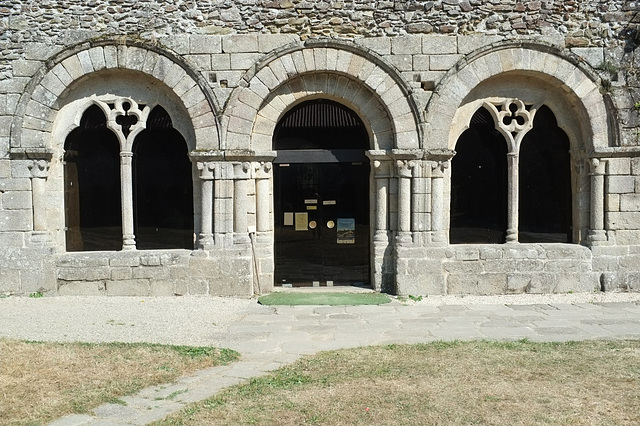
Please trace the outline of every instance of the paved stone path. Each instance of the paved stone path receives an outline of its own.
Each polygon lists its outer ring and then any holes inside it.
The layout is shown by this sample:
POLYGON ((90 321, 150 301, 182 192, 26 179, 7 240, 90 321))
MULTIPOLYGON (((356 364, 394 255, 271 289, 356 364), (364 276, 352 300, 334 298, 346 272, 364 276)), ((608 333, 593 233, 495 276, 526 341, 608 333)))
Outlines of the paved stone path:
POLYGON ((86 425, 139 425, 158 420, 190 403, 204 399, 227 387, 270 372, 305 355, 327 350, 379 344, 428 342, 438 340, 500 339, 509 340, 526 338, 535 341, 559 341, 593 339, 640 339, 640 297, 636 295, 623 302, 597 303, 484 304, 405 305, 397 300, 388 305, 345 307, 300 306, 294 307, 264 307, 249 299, 211 306, 208 298, 161 299, 121 298, 51 298, 35 300, 24 298, 20 300, 0 299, 0 337, 9 337, 48 340, 121 341, 146 341, 187 344, 205 344, 234 349, 242 353, 242 360, 232 365, 208 369, 180 379, 177 383, 147 388, 135 395, 122 398, 127 405, 105 404, 95 409, 93 415, 71 415, 53 422, 57 426, 86 425))

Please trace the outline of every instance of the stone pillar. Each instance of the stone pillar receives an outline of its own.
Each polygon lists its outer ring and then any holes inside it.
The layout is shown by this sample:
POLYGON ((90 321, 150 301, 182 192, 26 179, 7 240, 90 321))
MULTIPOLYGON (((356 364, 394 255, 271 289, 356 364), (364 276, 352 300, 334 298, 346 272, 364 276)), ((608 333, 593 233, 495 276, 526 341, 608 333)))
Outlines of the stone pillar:
POLYGON ((46 204, 45 200, 46 194, 46 181, 48 176, 49 164, 47 160, 42 159, 38 160, 33 160, 28 166, 31 173, 32 191, 33 227, 33 231, 31 235, 31 242, 36 245, 50 245, 52 241, 51 236, 48 231, 47 223, 46 204))
POLYGON ((446 236, 444 226, 444 172, 449 166, 449 161, 438 161, 432 163, 431 188, 431 220, 432 242, 445 243, 446 241, 446 236))
POLYGON ((507 156, 508 164, 508 171, 507 210, 507 220, 506 243, 514 243, 518 242, 518 235, 519 217, 518 213, 519 205, 519 200, 518 196, 519 188, 519 178, 518 163, 519 159, 518 154, 514 152, 510 152, 507 156))
POLYGON ((375 202, 376 209, 375 212, 375 226, 374 241, 388 242, 388 206, 389 180, 388 165, 376 159, 373 163, 374 168, 375 192, 376 197, 375 202))
POLYGON ((396 162, 398 181, 398 231, 397 240, 401 243, 408 243, 412 241, 411 234, 411 197, 411 186, 412 170, 415 162, 407 160, 399 160, 396 162))
POLYGON ((244 162, 239 164, 234 164, 234 244, 246 244, 250 243, 248 231, 248 223, 247 219, 248 209, 248 186, 250 175, 250 162, 244 162))
POLYGON ((201 186, 201 231, 198 240, 197 245, 199 249, 209 250, 214 247, 213 231, 212 227, 213 221, 213 185, 215 167, 215 163, 211 162, 197 162, 197 167, 200 172, 201 186))
POLYGON ((604 229, 604 181, 605 177, 606 161, 593 158, 590 164, 591 188, 590 217, 590 230, 587 239, 591 244, 597 244, 607 240, 606 233, 604 229))
POLYGON ((257 232, 260 233, 271 231, 271 222, 270 218, 271 206, 270 179, 272 175, 272 162, 260 162, 255 164, 256 194, 256 224, 257 232))
POLYGON ((121 207, 122 221, 123 243, 122 250, 136 250, 134 230, 133 211, 133 191, 132 168, 132 152, 128 151, 121 151, 120 155, 121 159, 121 207))

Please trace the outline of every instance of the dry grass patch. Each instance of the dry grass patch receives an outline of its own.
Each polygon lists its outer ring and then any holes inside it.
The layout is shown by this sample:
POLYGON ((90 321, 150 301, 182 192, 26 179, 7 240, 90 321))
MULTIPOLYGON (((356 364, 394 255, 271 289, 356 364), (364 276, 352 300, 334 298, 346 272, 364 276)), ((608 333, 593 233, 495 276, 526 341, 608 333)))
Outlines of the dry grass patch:
POLYGON ((522 341, 513 343, 487 342, 462 342, 415 345, 393 345, 322 353, 302 360, 269 376, 258 378, 245 385, 232 388, 206 401, 191 406, 160 423, 164 425, 224 425, 247 424, 280 425, 319 424, 329 425, 376 424, 510 424, 621 425, 640 424, 640 341, 617 342, 537 343, 522 341))
POLYGON ((115 343, 101 344, 29 342, 0 339, 0 424, 41 424, 70 413, 83 413, 105 402, 123 403, 117 398, 134 393, 147 386, 170 382, 180 376, 198 370, 230 362, 238 358, 237 352, 224 349, 146 344, 133 344, 115 343))

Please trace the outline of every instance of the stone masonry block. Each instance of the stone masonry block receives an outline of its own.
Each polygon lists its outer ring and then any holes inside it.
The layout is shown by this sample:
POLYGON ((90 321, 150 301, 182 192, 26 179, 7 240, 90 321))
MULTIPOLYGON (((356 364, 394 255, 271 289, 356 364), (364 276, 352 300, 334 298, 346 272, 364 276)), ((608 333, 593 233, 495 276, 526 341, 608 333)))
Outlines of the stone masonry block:
POLYGON ((391 39, 391 54, 422 54, 422 37, 419 35, 409 35, 405 36, 395 37, 391 39))
POLYGON ((176 289, 178 286, 183 287, 183 285, 177 284, 175 280, 152 280, 150 283, 150 296, 176 296, 176 289))
POLYGON ((457 37, 458 53, 463 54, 467 54, 472 52, 480 48, 488 45, 495 42, 502 40, 502 36, 498 35, 478 34, 471 35, 462 35, 457 37))
POLYGON ((512 259, 508 260, 498 259, 496 260, 491 260, 483 262, 484 271, 488 273, 506 273, 515 270, 516 266, 516 261, 512 259))
POLYGON ((105 284, 107 296, 150 296, 150 284, 148 280, 128 280, 126 281, 106 281, 105 284))
POLYGON ((90 281, 107 280, 111 278, 111 269, 108 267, 89 267, 87 268, 58 268, 57 279, 65 281, 90 281))
POLYGON ((627 212, 640 211, 640 194, 619 194, 619 210, 623 212, 627 212))
POLYGON ((384 57, 399 70, 407 72, 414 70, 413 60, 412 56, 407 54, 399 54, 386 56, 384 57))
POLYGON ((258 48, 259 52, 263 53, 267 53, 287 45, 294 43, 299 42, 299 37, 295 34, 258 34, 258 48))
POLYGON ((495 274, 450 274, 447 280, 447 294, 475 294, 479 295, 504 294, 507 287, 507 279, 506 274, 497 273, 495 274))
POLYGON ((259 53, 232 53, 230 56, 230 61, 231 69, 236 70, 246 70, 254 66, 263 55, 259 53))
POLYGON ((104 56, 104 49, 101 47, 95 47, 90 49, 89 49, 88 53, 90 57, 93 69, 97 71, 106 68, 106 64, 104 56))
POLYGON ((31 209, 32 203, 32 197, 31 192, 21 191, 13 191, 11 192, 7 192, 3 194, 0 199, 0 210, 14 210, 31 209))
POLYGON ((189 52, 192 54, 215 54, 222 53, 222 41, 220 36, 216 35, 191 35, 189 38, 189 52))
POLYGON ((607 161, 607 171, 609 175, 629 175, 631 172, 631 158, 612 158, 607 161))
POLYGON ((546 272, 558 273, 563 272, 587 272, 591 271, 591 262, 582 261, 574 260, 551 260, 546 262, 544 268, 546 272))
POLYGON ((142 267, 133 268, 132 273, 132 277, 135 279, 152 279, 152 280, 169 278, 169 271, 167 267, 155 266, 140 266, 142 267))
POLYGON ((455 259, 459 261, 471 261, 480 259, 480 252, 478 248, 474 247, 455 247, 455 259))
POLYGON ((397 294, 403 296, 416 295, 441 295, 445 294, 445 287, 446 283, 443 274, 439 273, 433 273, 435 274, 415 275, 401 275, 397 277, 396 288, 397 294))
POLYGON ((587 48, 580 47, 571 48, 571 51, 593 67, 596 68, 602 65, 604 61, 604 49, 601 47, 585 47, 587 48))
POLYGON ((0 228, 3 232, 10 231, 28 231, 32 230, 32 214, 31 210, 0 210, 0 228))
POLYGON ((387 55, 391 53, 391 38, 387 37, 365 37, 363 38, 357 38, 354 40, 355 44, 362 46, 371 50, 381 55, 387 55))
POLYGON ((422 37, 422 52, 425 54, 454 54, 458 53, 458 39, 456 36, 436 35, 426 35, 422 37))
POLYGON ((620 210, 620 203, 621 195, 619 194, 607 194, 606 197, 606 207, 607 211, 615 212, 619 212, 620 210))
POLYGON ((42 62, 34 60, 16 60, 11 63, 14 76, 21 77, 32 77, 42 64, 42 62))
POLYGON ((507 274, 507 293, 530 293, 535 294, 556 293, 557 281, 555 274, 545 273, 517 273, 515 274, 507 274))
POLYGON ((77 296, 97 296, 106 294, 105 289, 105 285, 103 281, 94 281, 90 282, 84 281, 70 281, 68 282, 59 282, 58 287, 58 294, 62 296, 68 295, 77 296))
MULTIPOLYGON (((607 229, 616 230, 640 230, 640 212, 609 212, 607 215, 606 225, 607 229)), ((619 240, 618 242, 620 245, 621 243, 619 240)), ((637 240, 636 242, 633 244, 637 244, 637 240)))
POLYGON ((443 263, 443 270, 451 274, 479 274, 484 272, 483 262, 479 261, 448 261, 443 263))
POLYGON ((624 245, 636 245, 640 239, 640 230, 636 229, 637 230, 617 230, 615 234, 615 239, 617 244, 624 245))
POLYGON ((557 275, 557 283, 556 292, 560 293, 577 292, 593 292, 601 289, 600 279, 600 273, 563 273, 557 275))
POLYGON ((430 58, 429 69, 433 71, 446 71, 453 67, 460 59, 463 55, 452 54, 450 55, 432 55, 430 58))
POLYGON ((230 35, 222 37, 222 51, 225 53, 244 53, 259 52, 258 39, 257 34, 245 34, 243 35, 230 35))

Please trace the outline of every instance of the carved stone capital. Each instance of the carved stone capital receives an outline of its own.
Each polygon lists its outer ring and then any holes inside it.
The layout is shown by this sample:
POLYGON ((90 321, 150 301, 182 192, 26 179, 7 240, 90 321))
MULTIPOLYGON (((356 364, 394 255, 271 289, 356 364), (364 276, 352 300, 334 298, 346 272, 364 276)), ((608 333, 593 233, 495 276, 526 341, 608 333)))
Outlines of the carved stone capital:
POLYGON ((590 161, 590 174, 593 175, 604 175, 605 173, 607 161, 602 159, 592 158, 590 161))
POLYGON ((197 162, 196 166, 200 172, 200 176, 199 174, 200 179, 205 180, 213 180, 214 178, 215 166, 215 162, 197 162))
POLYGON ((411 178, 413 175, 413 168, 419 165, 416 161, 412 160, 397 160, 396 162, 397 176, 403 178, 411 178))
POLYGON ((38 178, 45 179, 48 177, 48 173, 50 166, 49 161, 40 159, 42 160, 33 160, 27 165, 31 173, 31 178, 38 178))
POLYGON ((272 174, 272 170, 273 166, 271 162, 267 162, 261 161, 263 162, 254 162, 254 170, 256 179, 269 179, 272 174))

